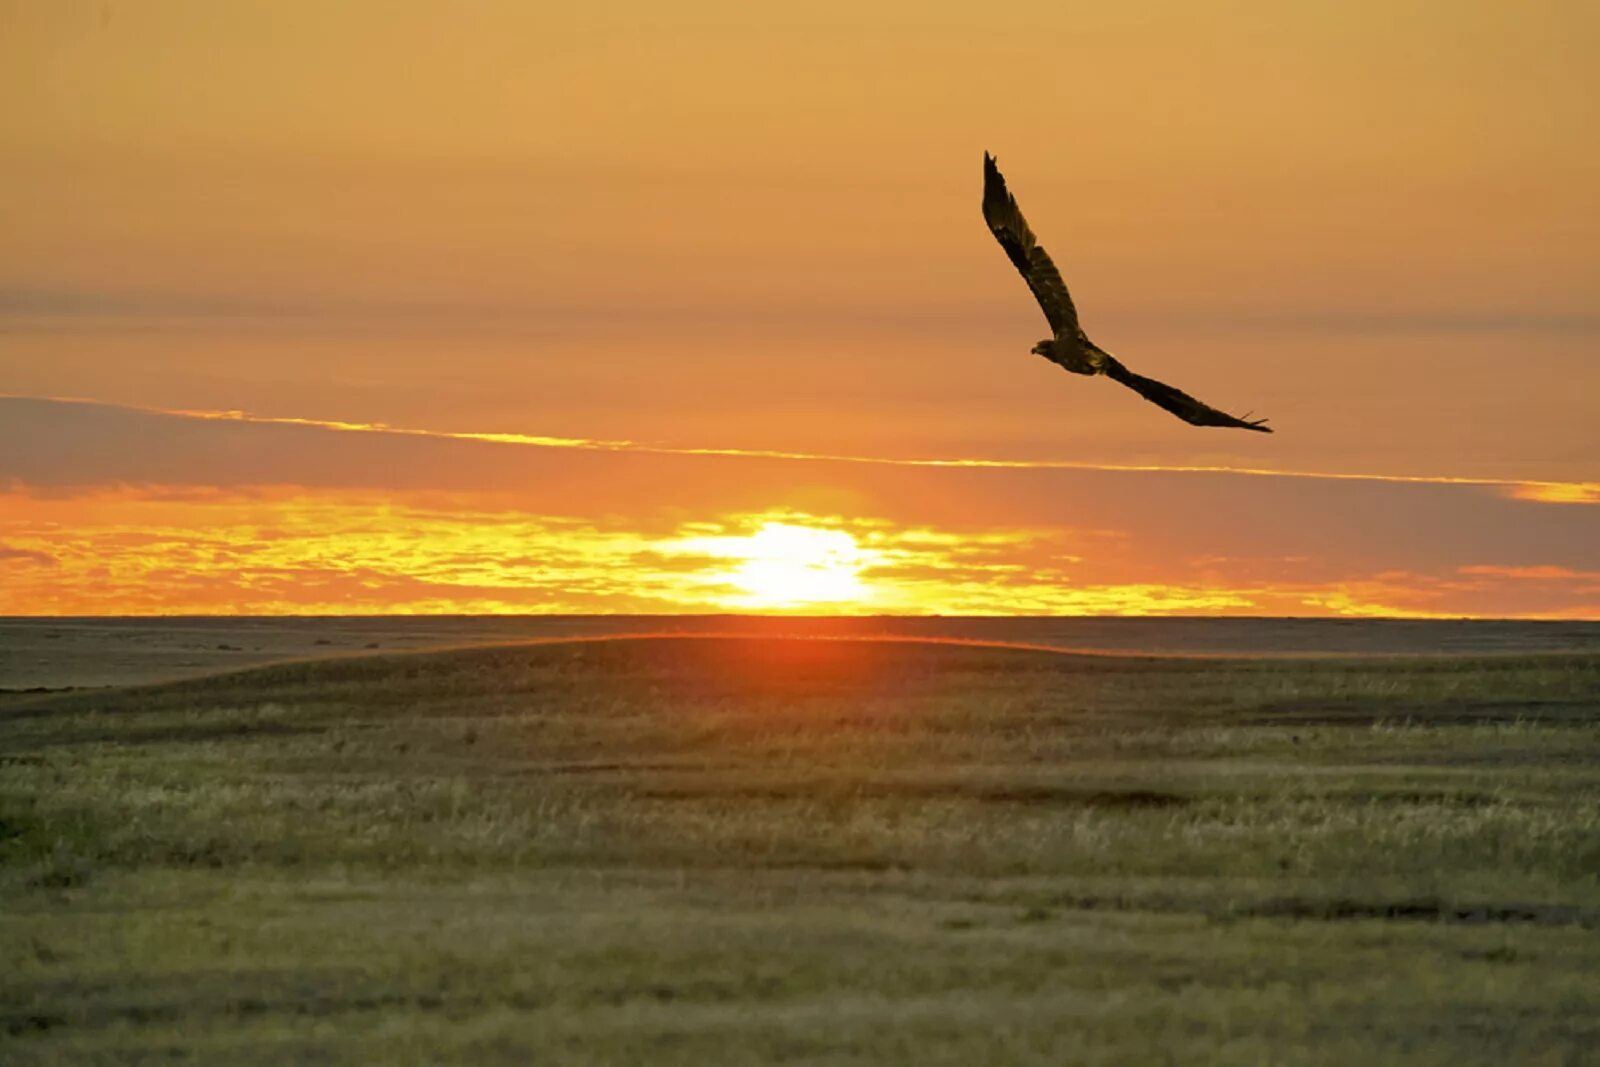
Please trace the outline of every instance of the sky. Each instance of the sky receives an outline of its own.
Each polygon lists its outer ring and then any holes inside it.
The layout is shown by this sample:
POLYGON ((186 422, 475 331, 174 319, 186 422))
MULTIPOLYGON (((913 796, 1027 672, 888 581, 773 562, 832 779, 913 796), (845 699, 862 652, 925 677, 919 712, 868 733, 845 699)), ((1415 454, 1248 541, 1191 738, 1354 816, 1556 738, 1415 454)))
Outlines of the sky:
POLYGON ((0 0, 0 614, 733 611, 1600 617, 1600 71, 1600 8, 1582 2, 1030 3, 587 4, 0 0), (1274 435, 1189 427, 1108 380, 1070 376, 1028 352, 1048 327, 979 215, 983 152, 991 151, 1073 292, 1086 331, 1125 363, 1229 411, 1270 417, 1274 435))

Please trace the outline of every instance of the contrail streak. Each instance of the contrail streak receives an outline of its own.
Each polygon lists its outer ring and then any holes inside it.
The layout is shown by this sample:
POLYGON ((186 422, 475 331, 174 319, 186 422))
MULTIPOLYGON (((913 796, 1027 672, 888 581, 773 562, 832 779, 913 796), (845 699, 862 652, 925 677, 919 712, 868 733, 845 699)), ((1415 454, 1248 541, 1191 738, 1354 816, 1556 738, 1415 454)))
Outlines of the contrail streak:
POLYGON ((61 397, 43 398, 2 395, 5 399, 46 399, 60 403, 89 404, 182 418, 312 428, 337 432, 370 433, 443 440, 469 441, 529 447, 676 456, 708 456, 805 462, 929 468, 1024 470, 1064 470, 1143 473, 1189 473, 1376 483, 1470 486, 1497 490, 1515 499, 1548 503, 1600 504, 1600 482, 1583 482, 1426 475, 1311 471, 1276 468, 1209 465, 1124 464, 1054 459, 1018 459, 890 457, 786 450, 660 445, 621 439, 576 438, 519 434, 429 430, 375 423, 260 415, 241 411, 173 409, 114 404, 83 398, 61 397))

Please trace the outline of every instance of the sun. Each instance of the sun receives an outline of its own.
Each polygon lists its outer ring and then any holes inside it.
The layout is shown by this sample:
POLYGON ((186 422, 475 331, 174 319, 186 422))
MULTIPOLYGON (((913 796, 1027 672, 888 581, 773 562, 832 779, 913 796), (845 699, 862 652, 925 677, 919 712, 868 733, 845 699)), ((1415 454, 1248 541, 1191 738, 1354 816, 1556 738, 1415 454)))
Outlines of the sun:
POLYGON ((859 573, 866 560, 854 538, 845 531, 813 528, 778 522, 767 522, 755 533, 749 536, 740 550, 744 559, 729 575, 731 582, 748 593, 747 602, 752 606, 779 608, 807 604, 859 601, 868 595, 859 573))
POLYGON ((729 565, 705 576, 739 591, 725 600, 729 607, 775 610, 858 603, 871 599, 872 591, 862 580, 861 571, 873 561, 874 553, 861 547, 849 532, 769 520, 749 535, 694 538, 681 543, 683 547, 726 559, 729 565))

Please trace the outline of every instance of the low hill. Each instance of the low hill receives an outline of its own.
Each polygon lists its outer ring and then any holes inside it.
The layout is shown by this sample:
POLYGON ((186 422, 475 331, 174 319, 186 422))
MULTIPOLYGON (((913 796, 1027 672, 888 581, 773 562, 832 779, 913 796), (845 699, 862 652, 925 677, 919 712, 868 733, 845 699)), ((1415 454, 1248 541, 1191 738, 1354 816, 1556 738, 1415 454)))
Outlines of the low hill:
POLYGON ((1575 1055, 1599 1039, 1600 1000, 1589 977, 1600 962, 1600 657, 1589 655, 1306 661, 1089 656, 948 642, 665 637, 548 643, 286 664, 144 688, 9 697, 0 704, 0 942, 14 965, 0 969, 0 1026, 20 1062, 79 1062, 177 1054, 220 1061, 691 1063, 789 1059, 844 1063, 1285 1062, 1487 1063, 1575 1055))

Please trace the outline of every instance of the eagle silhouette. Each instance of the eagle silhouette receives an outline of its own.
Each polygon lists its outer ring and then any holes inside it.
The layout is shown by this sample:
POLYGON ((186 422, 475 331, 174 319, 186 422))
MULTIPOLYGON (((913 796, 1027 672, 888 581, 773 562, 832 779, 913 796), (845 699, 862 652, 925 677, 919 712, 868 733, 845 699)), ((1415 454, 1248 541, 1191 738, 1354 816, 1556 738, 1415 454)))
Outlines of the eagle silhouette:
POLYGON ((982 213, 989 228, 1038 301, 1054 334, 1030 350, 1073 373, 1088 375, 1104 374, 1188 423, 1199 426, 1232 427, 1271 433, 1264 420, 1233 416, 1208 405, 1174 387, 1131 372, 1112 355, 1095 345, 1080 327, 1075 306, 1055 264, 1032 233, 992 156, 985 152, 982 213))

